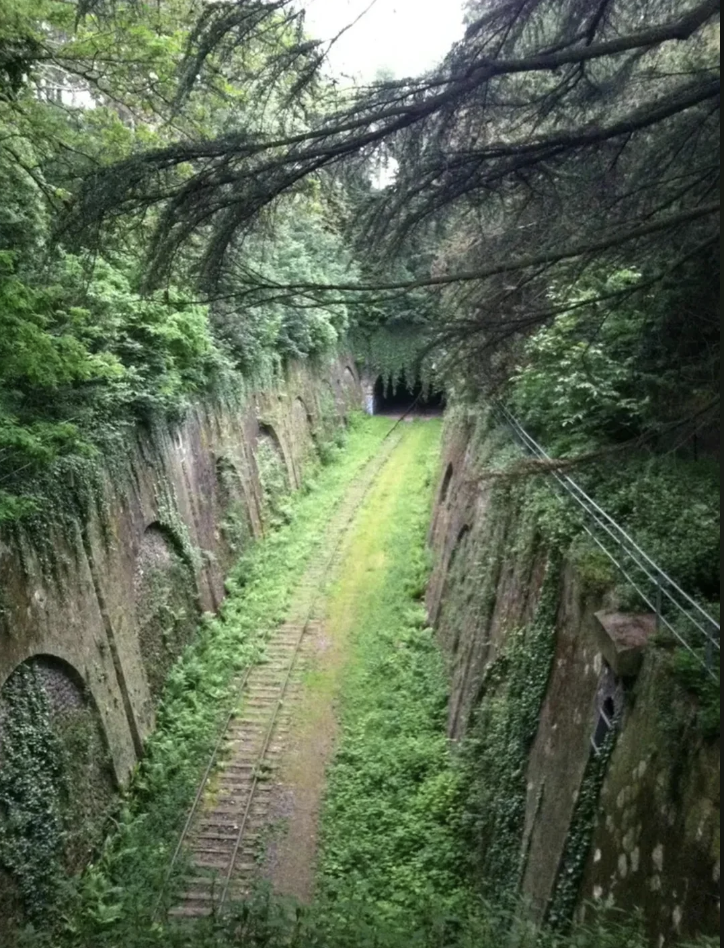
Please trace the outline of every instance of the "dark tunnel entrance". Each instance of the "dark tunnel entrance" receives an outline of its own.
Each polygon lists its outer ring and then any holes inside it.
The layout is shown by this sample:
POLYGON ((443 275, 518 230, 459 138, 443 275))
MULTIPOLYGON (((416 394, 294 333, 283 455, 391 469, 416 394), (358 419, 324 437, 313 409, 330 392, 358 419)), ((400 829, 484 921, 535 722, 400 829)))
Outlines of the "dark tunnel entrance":
POLYGON ((377 379, 374 389, 374 408, 375 414, 390 415, 401 415, 409 411, 421 415, 432 415, 441 414, 445 407, 445 394, 441 391, 436 391, 431 385, 424 385, 419 376, 411 386, 403 373, 395 383, 391 378, 386 380, 381 376, 377 379))

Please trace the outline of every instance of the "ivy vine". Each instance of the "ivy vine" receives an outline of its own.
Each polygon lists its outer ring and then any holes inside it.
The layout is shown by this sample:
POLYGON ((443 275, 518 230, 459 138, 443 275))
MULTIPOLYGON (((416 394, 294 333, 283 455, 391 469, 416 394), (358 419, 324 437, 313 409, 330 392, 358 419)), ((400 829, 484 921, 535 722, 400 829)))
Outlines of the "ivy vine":
POLYGON ((570 928, 579 899, 582 880, 591 846, 599 804, 600 795, 610 759, 614 749, 618 729, 615 725, 609 732, 598 752, 590 755, 585 771, 567 838, 547 916, 548 923, 555 930, 566 931, 570 928))
POLYGON ((65 788, 62 744, 52 730, 48 698, 32 666, 25 664, 16 670, 3 689, 3 715, 0 778, 0 866, 14 878, 29 920, 41 920, 56 902, 61 875, 64 837, 61 807, 65 788))
POLYGON ((424 337, 420 326, 413 323, 406 323, 393 326, 383 326, 370 331, 355 330, 351 334, 352 347, 357 358, 371 374, 382 377, 385 381, 397 382, 403 375, 410 382, 420 379, 424 387, 435 386, 437 375, 433 359, 425 354, 424 337))
POLYGON ((541 708, 547 688, 555 648, 555 622, 558 606, 560 558, 553 555, 548 562, 541 595, 534 620, 527 626, 510 635, 504 651, 488 667, 483 684, 484 694, 462 753, 462 764, 467 791, 467 802, 464 823, 468 836, 476 842, 473 859, 476 874, 484 881, 485 895, 501 902, 512 898, 518 890, 522 869, 521 845, 524 829, 527 787, 526 771, 529 752, 537 731, 541 708))

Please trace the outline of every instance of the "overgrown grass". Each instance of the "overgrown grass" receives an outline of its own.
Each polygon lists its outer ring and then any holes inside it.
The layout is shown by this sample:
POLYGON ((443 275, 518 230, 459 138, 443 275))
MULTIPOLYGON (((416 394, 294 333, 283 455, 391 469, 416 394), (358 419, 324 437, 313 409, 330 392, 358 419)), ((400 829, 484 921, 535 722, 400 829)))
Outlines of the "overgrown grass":
MULTIPOLYGON (((580 928, 572 936, 534 930, 522 920, 521 915, 480 904, 465 918, 451 919, 436 915, 435 906, 423 906, 419 915, 408 929, 380 919, 369 905, 350 903, 338 905, 346 918, 345 931, 341 930, 339 922, 323 904, 307 909, 260 894, 252 903, 233 908, 222 917, 199 920, 190 927, 147 931, 123 943, 123 948, 284 948, 651 948, 635 921, 613 914, 580 928)), ((680 945, 676 948, 718 948, 719 940, 710 938, 680 945)))
POLYGON ((348 909, 335 909, 350 903, 365 906, 381 929, 409 931, 410 920, 419 918, 421 906, 434 905, 437 915, 459 911, 466 898, 458 869, 464 858, 455 824, 457 809, 457 782, 445 733, 447 685, 444 663, 427 622, 422 600, 427 580, 426 536, 439 454, 440 425, 433 422, 414 425, 380 478, 355 529, 355 538, 330 607, 332 629, 338 620, 336 613, 353 617, 351 659, 340 694, 342 738, 331 769, 322 824, 322 850, 318 896, 327 909, 327 924, 337 921, 339 938, 350 937, 348 909))

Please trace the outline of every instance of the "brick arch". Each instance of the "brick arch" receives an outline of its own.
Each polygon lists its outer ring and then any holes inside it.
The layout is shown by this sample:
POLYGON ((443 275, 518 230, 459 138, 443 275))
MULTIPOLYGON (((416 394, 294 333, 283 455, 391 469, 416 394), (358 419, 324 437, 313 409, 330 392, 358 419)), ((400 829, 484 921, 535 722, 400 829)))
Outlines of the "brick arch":
POLYGON ((446 572, 449 574, 455 564, 458 555, 463 543, 470 533, 472 527, 468 524, 464 524, 460 529, 448 561, 446 572))
POLYGON ((259 420, 255 449, 253 453, 255 467, 260 489, 263 520, 266 521, 270 510, 274 509, 277 498, 296 486, 296 475, 293 457, 285 447, 275 427, 268 422, 259 420))
POLYGON ((138 557, 145 539, 150 535, 159 534, 167 545, 172 549, 174 553, 183 559, 188 561, 188 550, 184 545, 181 539, 174 530, 167 524, 158 519, 154 519, 147 522, 142 535, 138 550, 136 552, 136 559, 138 557))
POLYGON ((80 663, 78 657, 70 650, 64 650, 40 646, 36 643, 29 643, 26 649, 21 651, 17 656, 17 660, 12 668, 4 670, 0 669, 0 695, 6 683, 17 669, 35 659, 44 660, 55 663, 67 669, 71 678, 88 692, 97 706, 99 706, 98 697, 95 693, 91 683, 79 669, 80 663))
MULTIPOLYGON (((297 413, 302 412, 304 417, 310 428, 314 426, 314 418, 307 405, 300 395, 294 399, 293 407, 293 411, 297 413)), ((300 419, 302 415, 299 415, 300 419)))
POLYGON ((261 534, 260 524, 261 514, 258 508, 258 498, 250 488, 242 467, 235 458, 224 453, 215 457, 215 473, 219 506, 217 517, 218 529, 235 556, 255 537, 261 534))
POLYGON ((292 405, 292 450, 297 488, 302 486, 304 473, 308 465, 318 457, 318 443, 319 431, 314 417, 308 406, 301 396, 297 396, 292 405))
MULTIPOLYGON (((100 704, 92 686, 73 661, 68 657, 46 651, 33 651, 18 662, 4 677, 0 686, 0 702, 4 690, 8 682, 23 666, 35 667, 47 688, 51 709, 80 709, 85 706, 89 706, 97 717, 107 743, 107 732, 100 713, 100 704)), ((2 732, 0 727, 0 741, 2 732)))
POLYGON ((257 440, 268 439, 272 441, 279 452, 283 457, 284 454, 283 445, 274 425, 266 421, 259 421, 258 424, 259 432, 257 440))
MULTIPOLYGON (((441 582, 441 589, 439 599, 437 600, 435 613, 432 620, 437 624, 440 620, 448 599, 450 593, 453 571, 461 549, 466 539, 471 534, 471 525, 466 523, 459 530, 454 544, 451 549, 444 567, 441 582)), ((448 649, 450 649, 450 643, 448 643, 448 649)))
MULTIPOLYGON (((114 768, 106 723, 101 712, 101 706, 90 684, 75 663, 64 657, 43 651, 36 651, 15 665, 0 689, 0 759, 4 735, 12 712, 6 701, 10 684, 23 668, 32 673, 31 688, 37 688, 47 702, 49 727, 62 748, 62 772, 72 793, 62 793, 63 782, 58 783, 57 805, 66 826, 61 855, 67 871, 73 873, 84 867, 103 838, 105 820, 115 802, 119 783, 114 768)), ((31 755, 26 766, 43 767, 45 758, 41 756, 33 763, 31 755)))
MULTIPOLYGON (((81 641, 69 640, 67 643, 54 637, 28 641, 13 651, 12 665, 0 666, 0 692, 15 670, 35 657, 39 657, 57 662, 63 666, 72 669, 71 675, 78 682, 82 682, 88 696, 99 713, 106 738, 111 748, 116 781, 119 785, 126 780, 129 772, 128 757, 128 747, 123 744, 125 737, 134 742, 132 716, 128 706, 119 707, 119 697, 123 697, 123 690, 117 691, 118 681, 114 674, 111 659, 98 665, 88 666, 86 656, 82 650, 85 644, 81 641), (131 727, 131 733, 126 732, 126 727, 131 727)), ((135 747, 136 756, 142 751, 139 737, 135 747)))
POLYGON ((264 442, 271 444, 281 459, 285 468, 287 480, 287 486, 294 486, 295 480, 295 475, 293 461, 284 443, 279 435, 276 427, 268 421, 258 420, 258 426, 257 445, 264 442))

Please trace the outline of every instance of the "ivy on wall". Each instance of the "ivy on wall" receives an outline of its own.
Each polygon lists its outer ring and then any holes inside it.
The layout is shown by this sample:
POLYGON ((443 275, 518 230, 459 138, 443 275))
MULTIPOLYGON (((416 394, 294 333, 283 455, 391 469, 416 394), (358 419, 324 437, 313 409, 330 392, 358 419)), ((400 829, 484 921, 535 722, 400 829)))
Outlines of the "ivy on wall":
POLYGON ((251 521, 246 499, 242 476, 232 460, 223 455, 217 461, 216 470, 223 515, 220 527, 224 537, 231 551, 238 555, 242 555, 253 535, 251 521))
POLYGON ((188 526, 180 515, 178 500, 173 483, 163 477, 157 488, 158 522, 177 547, 182 558, 192 571, 196 572, 201 567, 201 554, 198 548, 193 544, 188 526))
POLYGON ((553 895, 548 907, 547 920, 553 929, 565 931, 570 928, 579 899, 582 880, 594 832, 599 800, 610 759, 616 743, 617 727, 612 727, 598 753, 592 753, 587 764, 558 872, 553 895))
POLYGON ((62 744, 52 729, 49 702, 32 666, 19 666, 3 688, 2 742, 0 749, 0 866, 14 879, 25 911, 30 920, 40 920, 57 897, 62 868, 63 826, 61 803, 65 787, 62 744))
MULTIPOLYGON (((117 798, 109 749, 95 708, 82 691, 61 669, 32 660, 20 665, 6 682, 0 698, 0 904, 10 916, 11 929, 19 914, 32 923, 46 922, 58 907, 64 878, 85 866, 103 837, 109 813, 117 798)), ((0 922, 0 941, 4 928, 0 922)))
POLYGON ((64 827, 63 863, 65 871, 70 873, 80 870, 86 865, 103 838, 108 816, 117 801, 117 790, 110 753, 103 728, 94 706, 87 702, 83 708, 67 711, 51 723, 61 745, 64 776, 61 785, 61 802, 64 827))
POLYGON ((555 623, 558 606, 560 558, 555 555, 548 560, 542 591, 534 620, 527 626, 510 635, 502 652, 488 667, 483 684, 484 693, 462 752, 462 762, 467 798, 464 826, 473 844, 473 865, 487 896, 495 900, 510 900, 518 890, 522 869, 521 845, 524 831, 526 800, 526 771, 529 752, 537 731, 540 713, 548 683, 555 645, 555 623))
POLYGON ((262 435, 259 439, 256 450, 255 457, 260 481, 262 488, 265 519, 271 522, 278 520, 283 511, 283 503, 289 492, 288 473, 281 453, 269 435, 262 435))
POLYGON ((151 693, 155 701, 159 700, 165 681, 172 666, 185 647, 192 641, 196 631, 198 613, 193 576, 185 560, 173 548, 170 544, 166 544, 168 558, 149 565, 137 590, 136 599, 138 614, 140 649, 151 693))
POLYGON ((370 331, 354 330, 350 335, 351 345, 356 357, 372 376, 381 376, 386 381, 397 382, 403 375, 409 381, 419 377, 424 386, 434 386, 437 379, 434 360, 425 353, 425 339, 421 326, 410 322, 389 326, 381 326, 370 331))

